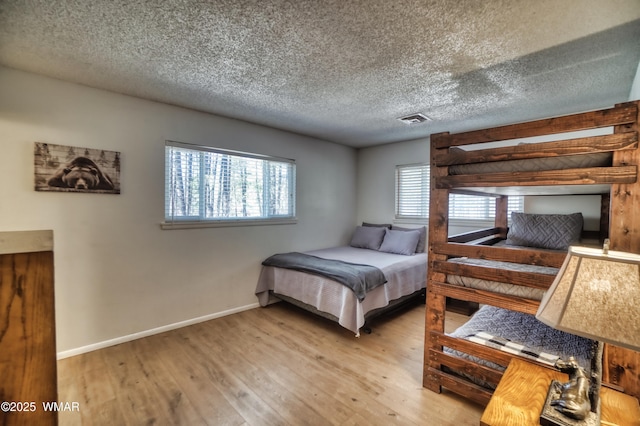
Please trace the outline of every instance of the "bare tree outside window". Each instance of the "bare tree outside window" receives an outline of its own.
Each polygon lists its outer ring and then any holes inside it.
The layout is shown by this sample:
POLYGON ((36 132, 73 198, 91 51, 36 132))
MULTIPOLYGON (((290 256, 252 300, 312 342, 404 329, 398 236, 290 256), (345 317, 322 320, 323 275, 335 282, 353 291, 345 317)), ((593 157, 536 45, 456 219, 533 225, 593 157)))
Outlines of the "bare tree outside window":
POLYGON ((288 160, 254 154, 242 153, 205 147, 199 147, 168 141, 166 147, 166 184, 165 221, 211 221, 291 218, 295 217, 295 162, 288 160))

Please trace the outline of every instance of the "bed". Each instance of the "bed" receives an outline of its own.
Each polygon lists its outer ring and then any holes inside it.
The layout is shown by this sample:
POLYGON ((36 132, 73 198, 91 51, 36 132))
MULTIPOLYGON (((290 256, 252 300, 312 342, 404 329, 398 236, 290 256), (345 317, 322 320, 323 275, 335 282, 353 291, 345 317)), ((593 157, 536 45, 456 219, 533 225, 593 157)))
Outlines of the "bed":
POLYGON ((341 262, 351 265, 362 265, 374 267, 384 275, 384 282, 366 291, 354 291, 353 289, 320 271, 310 271, 294 266, 290 267, 274 266, 282 264, 271 260, 278 260, 279 253, 264 260, 256 288, 256 293, 261 307, 277 301, 282 300, 334 321, 359 337, 361 330, 368 331, 366 323, 375 317, 388 312, 413 299, 423 297, 426 283, 427 256, 424 251, 426 236, 426 227, 412 229, 383 224, 378 226, 366 223, 355 230, 349 246, 343 246, 309 251, 302 253, 313 260, 320 259, 341 262))
MULTIPOLYGON (((438 393, 444 387, 482 404, 487 403, 506 366, 513 357, 527 358, 526 353, 544 353, 553 356, 576 355, 577 346, 566 352, 549 336, 558 336, 555 331, 538 322, 534 317, 544 291, 548 289, 565 257, 568 246, 574 244, 599 244, 607 236, 618 250, 640 253, 640 224, 634 211, 640 198, 638 132, 638 100, 607 109, 458 134, 440 133, 431 136, 431 177, 428 276, 425 324, 424 386, 438 393), (570 194, 599 194, 601 201, 600 230, 584 233, 581 212, 565 215, 535 215, 507 212, 508 195, 565 195, 570 194), (454 236, 448 236, 448 206, 450 193, 492 195, 496 201, 495 225, 490 228, 454 236), (446 299, 453 299, 481 305, 481 309, 463 326, 448 335, 444 331, 446 299), (521 144, 516 141, 531 137, 545 137, 547 142, 521 144), (554 136, 585 130, 595 132, 570 138, 554 136), (516 140, 512 145, 487 148, 486 143, 502 142, 516 140), (525 353, 504 350, 504 346, 523 348, 525 353)), ((638 366, 638 356, 610 347, 605 352, 605 380, 615 384, 625 383, 625 392, 637 396, 640 392, 639 378, 632 373, 638 366)), ((582 366, 589 371, 594 342, 578 338, 582 366)), ((560 335, 560 341, 573 342, 574 336, 560 335)))
MULTIPOLYGON (((507 357, 516 356, 551 367, 560 359, 566 360, 572 355, 589 375, 593 366, 593 358, 598 352, 598 342, 573 335, 552 328, 540 322, 532 315, 510 310, 484 305, 473 316, 470 320, 450 334, 449 337, 462 339, 489 348, 496 349, 504 353, 507 357)), ((488 368, 501 373, 506 369, 505 363, 488 361, 466 352, 444 347, 445 353, 475 362, 488 368)), ((447 368, 453 374, 459 375, 486 389, 495 389, 499 375, 487 377, 466 374, 463 369, 454 368, 447 368)))

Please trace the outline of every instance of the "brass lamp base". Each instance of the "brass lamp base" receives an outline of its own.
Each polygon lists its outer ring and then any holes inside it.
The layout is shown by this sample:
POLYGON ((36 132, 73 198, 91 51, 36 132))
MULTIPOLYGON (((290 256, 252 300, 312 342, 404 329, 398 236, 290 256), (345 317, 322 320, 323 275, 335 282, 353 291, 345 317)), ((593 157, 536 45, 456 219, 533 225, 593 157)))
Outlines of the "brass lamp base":
POLYGON ((550 383, 549 390, 540 417, 540 426, 600 426, 600 409, 599 402, 596 412, 590 411, 587 417, 583 420, 577 420, 569 417, 555 409, 555 407, 551 406, 551 401, 561 398, 559 388, 560 382, 554 380, 550 383))

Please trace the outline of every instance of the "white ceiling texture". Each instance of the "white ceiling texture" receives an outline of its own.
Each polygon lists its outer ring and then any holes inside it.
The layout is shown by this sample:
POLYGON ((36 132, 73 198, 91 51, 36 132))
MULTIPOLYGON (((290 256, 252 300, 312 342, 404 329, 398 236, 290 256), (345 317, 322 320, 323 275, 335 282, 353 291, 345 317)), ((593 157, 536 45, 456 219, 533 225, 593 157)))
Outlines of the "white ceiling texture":
POLYGON ((440 131, 456 132, 595 109, 627 101, 640 59, 640 0, 100 0, 0 0, 0 65, 102 89, 248 121, 358 147, 415 139, 440 131), (397 118, 415 113, 425 114, 431 120, 410 126, 397 118))

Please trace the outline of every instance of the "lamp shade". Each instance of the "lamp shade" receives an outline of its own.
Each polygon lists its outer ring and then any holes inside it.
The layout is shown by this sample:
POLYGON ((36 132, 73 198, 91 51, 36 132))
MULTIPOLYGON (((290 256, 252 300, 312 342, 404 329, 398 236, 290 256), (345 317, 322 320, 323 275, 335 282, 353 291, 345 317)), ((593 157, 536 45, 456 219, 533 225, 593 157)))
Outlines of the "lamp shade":
POLYGON ((640 255, 580 247, 570 247, 569 252, 561 268, 552 285, 545 294, 535 317, 547 325, 562 331, 634 350, 640 351, 640 255))

